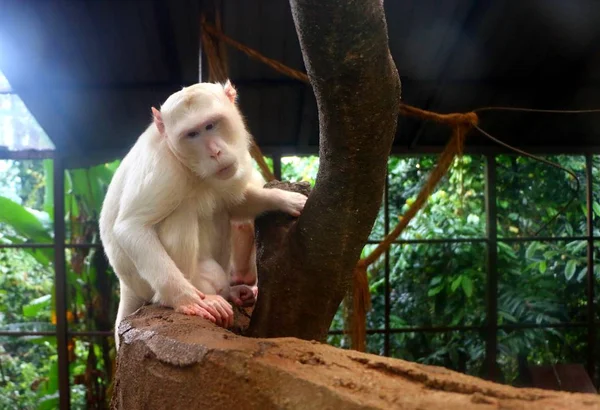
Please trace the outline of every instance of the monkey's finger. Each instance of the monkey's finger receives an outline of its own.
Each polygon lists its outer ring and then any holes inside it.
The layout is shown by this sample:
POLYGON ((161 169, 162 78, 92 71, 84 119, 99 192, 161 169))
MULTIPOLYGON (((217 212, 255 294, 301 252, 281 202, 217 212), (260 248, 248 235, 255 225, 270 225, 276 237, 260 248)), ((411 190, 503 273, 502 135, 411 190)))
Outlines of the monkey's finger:
POLYGON ((217 302, 216 304, 215 302, 215 307, 218 311, 223 322, 226 323, 227 321, 228 315, 227 313, 221 304, 217 302))
POLYGON ((214 323, 216 322, 216 318, 210 313, 205 309, 199 306, 197 308, 200 316, 204 318, 209 320, 214 323))
POLYGON ((234 315, 233 314, 229 316, 228 317, 228 323, 226 328, 229 328, 233 327, 234 323, 234 315))
POLYGON ((200 298, 201 299, 205 299, 206 297, 206 295, 202 292, 197 289, 195 289, 197 294, 200 298))
POLYGON ((222 327, 223 321, 223 320, 220 313, 218 312, 215 314, 211 314, 214 318, 215 319, 213 323, 214 323, 218 326, 222 327))
POLYGON ((224 303, 222 301, 221 307, 223 310, 223 316, 222 316, 224 324, 223 326, 227 328, 231 327, 233 324, 233 310, 229 304, 225 301, 223 299, 224 303))
MULTIPOLYGON (((234 318, 233 310, 231 310, 231 313, 228 313, 226 318, 226 322, 227 322, 225 326, 226 328, 230 328, 233 326, 234 318)), ((229 303, 226 304, 229 306, 229 303)))
POLYGON ((216 318, 220 315, 216 309, 212 306, 212 304, 205 301, 201 301, 199 304, 200 307, 206 310, 210 313, 216 318))
POLYGON ((216 320, 213 315, 212 315, 206 311, 205 312, 202 316, 204 318, 211 321, 211 322, 216 324, 216 320))
POLYGON ((221 298, 220 301, 221 306, 222 306, 227 313, 227 314, 232 315, 233 315, 233 309, 229 302, 228 303, 225 299, 221 298))
POLYGON ((223 328, 226 324, 227 316, 225 311, 223 310, 218 302, 219 301, 212 301, 211 305, 215 310, 217 313, 217 324, 223 328))
POLYGON ((191 309, 185 306, 175 310, 186 315, 193 315, 194 313, 191 309))
MULTIPOLYGON (((205 313, 209 313, 204 309, 199 306, 200 305, 194 304, 193 307, 195 315, 211 320, 210 319, 208 316, 207 318, 205 313)), ((214 322, 214 317, 212 321, 214 322)), ((212 316, 211 314, 210 316, 212 316)))

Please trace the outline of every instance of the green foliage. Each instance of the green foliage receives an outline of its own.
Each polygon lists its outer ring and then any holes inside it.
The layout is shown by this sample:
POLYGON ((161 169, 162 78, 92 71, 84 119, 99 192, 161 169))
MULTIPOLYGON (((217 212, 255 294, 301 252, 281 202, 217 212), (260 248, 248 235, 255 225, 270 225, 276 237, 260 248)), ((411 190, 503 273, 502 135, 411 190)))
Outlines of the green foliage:
POLYGON ((56 409, 58 396, 58 380, 56 346, 54 338, 15 338, 11 340, 3 338, 0 348, 0 354, 2 358, 2 372, 0 376, 2 380, 0 387, 0 409, 56 409))
MULTIPOLYGON (((0 249, 0 268, 4 274, 0 279, 0 304, 3 308, 0 317, 0 326, 13 330, 41 330, 52 331, 55 323, 53 277, 53 249, 0 249)), ((51 189, 46 192, 45 187, 52 187, 53 175, 52 161, 13 163, 18 172, 4 171, 11 176, 2 188, 5 197, 0 197, 0 205, 4 211, 0 214, 0 240, 4 243, 52 243, 53 196, 51 189), (28 189, 33 188, 26 177, 33 174, 27 166, 44 173, 44 182, 36 184, 36 195, 26 195, 28 189)), ((71 248, 67 250, 68 306, 67 319, 72 330, 111 330, 117 303, 117 281, 103 256, 102 247, 92 248, 71 248)), ((7 339, 3 346, 5 352, 3 361, 18 368, 31 370, 5 375, 4 385, 0 379, 0 393, 15 406, 22 408, 56 408, 58 388, 54 339, 7 339), (50 357, 40 360, 42 354, 40 342, 46 347, 45 354, 50 357), (25 350, 31 350, 35 355, 21 354, 25 350), (33 350, 25 343, 34 343, 33 350)), ((98 243, 98 217, 106 189, 119 162, 86 169, 68 170, 65 175, 65 194, 67 235, 69 243, 98 243)), ((111 381, 114 352, 112 344, 106 339, 91 342, 78 340, 71 343, 72 404, 74 408, 103 408, 106 398, 106 390, 111 381)))
MULTIPOLYGON (((415 243, 392 246, 387 257, 390 268, 390 328, 457 326, 481 326, 485 324, 486 243, 482 241, 467 242, 415 243)), ((551 324, 586 321, 586 301, 587 241, 564 240, 560 241, 499 242, 497 269, 499 277, 498 324, 551 324)), ((575 183, 572 177, 565 172, 526 158, 511 156, 497 156, 497 200, 499 237, 532 236, 564 207, 574 194, 575 183)), ((451 238, 483 239, 486 233, 484 162, 480 157, 465 156, 458 160, 402 235, 401 239, 424 240, 451 238)), ((514 331, 500 330, 498 334, 498 363, 505 383, 519 383, 519 359, 532 363, 585 362, 586 331, 545 328, 514 331)), ((390 355, 423 363, 440 365, 481 376, 485 347, 485 333, 455 332, 408 332, 392 334, 390 338, 390 355)), ((385 227, 385 203, 374 225, 371 238, 379 240, 396 225, 396 217, 401 216, 415 199, 436 160, 433 156, 414 158, 389 158, 389 226, 385 227)), ((565 237, 584 234, 587 214, 585 207, 585 161, 584 157, 556 156, 547 158, 575 171, 581 182, 581 189, 573 203, 539 234, 565 237)), ((368 270, 373 307, 367 318, 369 329, 385 329, 385 258, 381 258, 368 270)), ((600 213, 600 161, 595 157, 593 166, 594 210, 596 221, 600 213)), ((368 337, 368 351, 383 354, 384 340, 380 333, 368 337)), ((330 343, 347 348, 349 341, 343 336, 336 335, 329 338, 330 343)), ((341 309, 332 325, 332 329, 344 329, 341 309)), ((600 269, 595 268, 595 277, 600 280, 600 269)), ((374 246, 366 245, 364 254, 374 246)))
MULTIPOLYGON (((29 304, 34 301, 42 302, 41 298, 47 299, 53 287, 53 272, 39 262, 30 254, 22 250, 12 249, 0 249, 0 324, 2 329, 30 331, 36 330, 52 331, 54 327, 50 323, 50 309, 35 310, 41 304, 29 304)), ((54 340, 42 340, 42 338, 5 338, 0 338, 0 362, 2 369, 0 376, 0 408, 14 408, 33 409, 42 396, 41 390, 32 388, 38 385, 43 387, 43 380, 50 379, 50 361, 56 350, 54 340)))
POLYGON ((281 157, 281 166, 282 180, 293 182, 305 181, 309 182, 312 187, 314 187, 319 164, 319 156, 292 156, 290 157, 281 157))
MULTIPOLYGON (((542 164, 530 158, 504 155, 496 158, 498 180, 497 187, 498 211, 499 209, 498 223, 499 235, 504 237, 525 236, 533 236, 573 198, 576 184, 572 176, 559 169, 542 164)), ((558 163, 576 173, 581 183, 581 188, 572 205, 553 222, 545 228, 541 235, 570 236, 586 234, 585 185, 585 158, 578 156, 547 156, 546 159, 558 163)))

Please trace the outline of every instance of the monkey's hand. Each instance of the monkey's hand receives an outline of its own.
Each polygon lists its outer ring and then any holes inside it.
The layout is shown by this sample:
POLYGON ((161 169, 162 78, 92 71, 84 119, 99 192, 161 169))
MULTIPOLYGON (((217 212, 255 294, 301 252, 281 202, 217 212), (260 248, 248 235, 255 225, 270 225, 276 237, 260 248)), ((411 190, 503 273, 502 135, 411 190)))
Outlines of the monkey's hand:
POLYGON ((255 304, 258 292, 258 288, 256 285, 252 286, 241 284, 239 285, 235 285, 230 287, 230 298, 232 302, 238 306, 243 307, 249 307, 255 304))
POLYGON ((217 323, 217 317, 221 318, 219 312, 206 302, 206 295, 197 289, 186 280, 181 286, 173 289, 163 289, 157 297, 161 305, 173 308, 176 311, 188 315, 196 315, 204 318, 214 323, 217 323))
POLYGON ((213 310, 218 314, 214 317, 216 318, 216 324, 220 326, 225 328, 229 328, 233 326, 234 320, 234 315, 233 310, 231 306, 222 296, 218 295, 206 295, 206 297, 203 301, 213 312, 213 310))
POLYGON ((299 216, 301 213, 308 198, 305 195, 295 192, 277 189, 278 188, 273 188, 278 190, 280 198, 279 205, 280 210, 289 214, 295 217, 299 216))

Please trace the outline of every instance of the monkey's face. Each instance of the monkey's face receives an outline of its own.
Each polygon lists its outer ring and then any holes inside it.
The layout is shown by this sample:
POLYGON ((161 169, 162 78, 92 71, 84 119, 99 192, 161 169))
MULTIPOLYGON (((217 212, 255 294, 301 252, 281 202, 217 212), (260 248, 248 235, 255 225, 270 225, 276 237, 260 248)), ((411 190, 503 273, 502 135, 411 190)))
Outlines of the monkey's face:
POLYGON ((197 84, 178 92, 182 94, 175 104, 163 106, 162 117, 170 147, 179 159, 202 179, 222 181, 230 180, 240 174, 243 156, 248 146, 248 137, 244 122, 235 104, 229 99, 221 85, 217 84, 197 84))

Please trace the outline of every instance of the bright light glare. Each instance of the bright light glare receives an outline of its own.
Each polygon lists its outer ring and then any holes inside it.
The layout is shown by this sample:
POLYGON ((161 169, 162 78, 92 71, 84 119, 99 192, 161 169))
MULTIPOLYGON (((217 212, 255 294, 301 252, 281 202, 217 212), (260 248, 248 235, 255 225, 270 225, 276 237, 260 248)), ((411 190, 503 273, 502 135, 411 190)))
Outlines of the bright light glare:
POLYGON ((4 75, 0 70, 0 150, 20 151, 23 150, 54 150, 55 146, 42 128, 26 107, 24 103, 18 95, 13 93, 10 84, 4 75))

